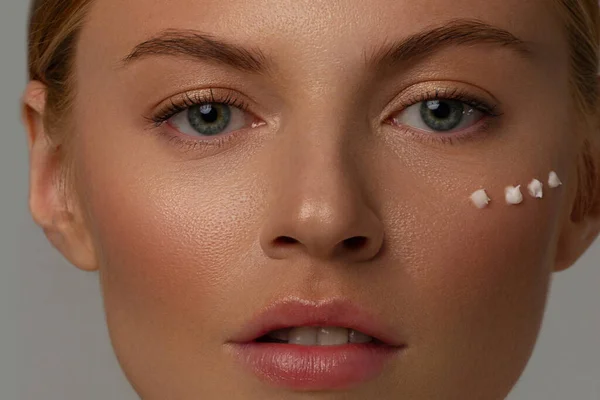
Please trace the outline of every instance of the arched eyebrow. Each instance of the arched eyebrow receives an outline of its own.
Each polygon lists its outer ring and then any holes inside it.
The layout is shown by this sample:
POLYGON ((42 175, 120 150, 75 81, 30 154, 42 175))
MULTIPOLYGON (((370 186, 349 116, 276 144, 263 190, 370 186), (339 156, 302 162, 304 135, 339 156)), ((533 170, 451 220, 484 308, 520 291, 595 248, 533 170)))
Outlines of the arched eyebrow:
POLYGON ((478 20, 468 19, 458 19, 447 22, 443 25, 430 28, 409 36, 391 44, 385 44, 380 46, 369 55, 364 52, 365 64, 367 68, 379 68, 383 66, 393 66, 413 62, 418 59, 430 56, 448 47, 486 44, 508 48, 521 57, 531 59, 534 54, 532 45, 514 35, 510 32, 478 20))
MULTIPOLYGON (((366 67, 376 69, 385 66, 392 66, 411 62, 438 52, 447 47, 459 45, 491 44, 508 48, 525 57, 530 57, 533 52, 531 46, 508 31, 477 20, 457 19, 435 27, 426 29, 395 42, 381 45, 369 54, 363 53, 366 67)), ((265 56, 259 48, 240 46, 199 31, 168 29, 135 46, 129 54, 121 60, 121 65, 124 67, 140 59, 152 56, 169 56, 182 57, 225 65, 243 72, 255 74, 271 74, 273 65, 273 60, 265 56)))
POLYGON ((125 67, 137 60, 153 56, 169 56, 182 57, 222 64, 244 72, 259 74, 268 71, 269 59, 257 48, 248 48, 233 44, 209 34, 194 30, 188 30, 168 29, 145 41, 135 46, 129 55, 121 60, 121 66, 125 67))

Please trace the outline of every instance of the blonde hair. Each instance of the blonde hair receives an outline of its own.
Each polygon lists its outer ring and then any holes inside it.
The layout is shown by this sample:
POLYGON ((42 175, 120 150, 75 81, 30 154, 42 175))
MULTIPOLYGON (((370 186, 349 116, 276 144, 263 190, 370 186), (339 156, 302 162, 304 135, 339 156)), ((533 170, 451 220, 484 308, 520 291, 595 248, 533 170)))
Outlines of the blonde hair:
MULTIPOLYGON (((43 82, 47 87, 44 121, 48 136, 56 146, 59 158, 65 171, 70 170, 68 161, 69 133, 69 114, 76 91, 75 77, 72 72, 76 45, 79 34, 92 0, 33 0, 31 4, 28 45, 28 57, 29 79, 43 82)), ((600 36, 600 14, 598 0, 551 0, 563 22, 565 34, 570 45, 570 59, 572 96, 578 109, 585 115, 597 114, 599 94, 597 79, 599 68, 600 36)), ((593 146, 600 145, 591 141, 600 142, 600 137, 586 139, 579 166, 580 190, 576 213, 582 216, 589 211, 600 187, 600 162, 593 157, 593 146)))
POLYGON ((46 85, 46 100, 43 120, 46 134, 55 147, 57 159, 60 166, 60 173, 55 179, 60 188, 67 209, 71 209, 68 193, 72 193, 72 174, 75 170, 73 166, 73 152, 69 150, 73 136, 65 133, 73 131, 69 112, 72 106, 76 92, 74 68, 75 52, 78 37, 90 4, 92 0, 33 0, 31 4, 28 34, 28 69, 29 79, 39 81, 46 85))

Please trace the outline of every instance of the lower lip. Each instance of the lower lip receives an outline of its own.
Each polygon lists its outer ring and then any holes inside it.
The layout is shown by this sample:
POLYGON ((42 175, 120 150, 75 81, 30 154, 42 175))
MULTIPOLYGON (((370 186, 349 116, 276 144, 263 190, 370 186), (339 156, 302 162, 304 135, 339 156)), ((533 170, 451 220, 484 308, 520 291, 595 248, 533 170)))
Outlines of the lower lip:
POLYGON ((403 347, 367 344, 351 344, 335 346, 307 346, 284 344, 250 342, 252 343, 233 344, 233 352, 236 359, 248 368, 262 380, 276 386, 297 390, 320 390, 347 389, 373 379, 381 374, 388 361, 399 354, 403 347))

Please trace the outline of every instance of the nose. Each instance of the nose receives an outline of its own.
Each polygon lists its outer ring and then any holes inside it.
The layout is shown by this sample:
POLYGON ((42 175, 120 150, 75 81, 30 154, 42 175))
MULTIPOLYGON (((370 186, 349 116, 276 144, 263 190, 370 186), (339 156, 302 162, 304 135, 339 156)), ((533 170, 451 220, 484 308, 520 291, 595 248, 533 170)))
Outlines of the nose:
POLYGON ((270 258, 283 259, 302 254, 323 260, 339 260, 352 263, 363 262, 374 258, 381 250, 384 237, 383 223, 369 202, 366 177, 360 174, 360 161, 344 150, 344 142, 337 140, 302 140, 289 136, 284 144, 280 142, 273 154, 277 155, 271 159, 271 170, 269 194, 270 200, 266 218, 260 233, 260 243, 265 254, 270 258))

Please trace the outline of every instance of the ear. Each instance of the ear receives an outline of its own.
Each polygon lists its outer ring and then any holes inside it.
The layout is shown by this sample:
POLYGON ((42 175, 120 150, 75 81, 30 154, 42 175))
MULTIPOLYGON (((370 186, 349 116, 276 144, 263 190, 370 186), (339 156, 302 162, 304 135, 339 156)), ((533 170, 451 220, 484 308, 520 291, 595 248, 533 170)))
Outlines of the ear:
MULTIPOLYGON (((557 251, 557 257, 555 263, 554 272, 559 272, 570 268, 588 249, 599 235, 600 231, 600 108, 588 128, 590 132, 586 132, 586 137, 579 155, 577 187, 572 196, 569 196, 570 214, 562 229, 557 251)), ((597 83, 600 90, 600 75, 597 83)))
POLYGON ((67 260, 80 269, 87 271, 97 270, 97 264, 90 236, 85 226, 81 211, 77 206, 71 210, 68 209, 68 202, 64 195, 74 195, 61 191, 61 181, 62 177, 59 156, 59 147, 53 144, 47 134, 44 124, 44 115, 46 99, 46 86, 38 81, 30 81, 26 88, 21 101, 22 120, 27 132, 30 168, 29 177, 29 210, 36 224, 42 228, 46 236, 53 246, 62 253, 67 260))
POLYGON ((563 227, 559 241, 557 255, 553 272, 559 272, 563 271, 574 265, 577 260, 583 255, 594 242, 600 232, 600 204, 599 195, 600 191, 596 189, 595 203, 585 215, 577 216, 573 213, 563 227))

